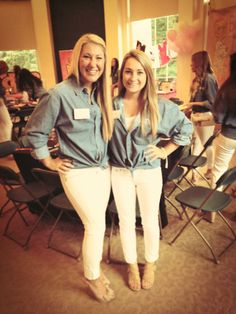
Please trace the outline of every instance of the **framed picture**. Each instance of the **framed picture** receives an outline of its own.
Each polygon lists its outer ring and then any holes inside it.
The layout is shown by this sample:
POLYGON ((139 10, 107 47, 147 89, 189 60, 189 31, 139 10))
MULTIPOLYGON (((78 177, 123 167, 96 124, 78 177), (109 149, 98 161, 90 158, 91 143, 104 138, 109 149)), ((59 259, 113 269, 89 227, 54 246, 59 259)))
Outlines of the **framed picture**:
POLYGON ((69 69, 70 65, 71 56, 72 52, 72 50, 60 50, 59 53, 60 64, 61 68, 62 78, 63 80, 67 78, 68 76, 69 69))

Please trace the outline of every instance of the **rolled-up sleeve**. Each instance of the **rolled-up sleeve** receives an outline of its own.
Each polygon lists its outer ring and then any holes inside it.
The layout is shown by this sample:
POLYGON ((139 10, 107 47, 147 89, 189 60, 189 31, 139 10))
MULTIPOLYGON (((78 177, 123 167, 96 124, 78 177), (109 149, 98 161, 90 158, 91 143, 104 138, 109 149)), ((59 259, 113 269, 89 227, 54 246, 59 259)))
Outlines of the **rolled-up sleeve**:
POLYGON ((31 147, 33 150, 32 154, 34 158, 39 159, 47 158, 50 154, 47 144, 49 135, 54 126, 58 116, 60 108, 60 102, 59 98, 56 93, 48 92, 42 96, 38 105, 35 109, 28 122, 25 129, 25 135, 23 139, 23 143, 27 143, 27 146, 31 147))
POLYGON ((182 111, 180 111, 177 105, 167 100, 160 100, 159 103, 160 112, 162 117, 158 130, 158 132, 171 139, 175 144, 183 146, 190 144, 192 137, 193 131, 193 127, 192 123, 185 115, 182 111))

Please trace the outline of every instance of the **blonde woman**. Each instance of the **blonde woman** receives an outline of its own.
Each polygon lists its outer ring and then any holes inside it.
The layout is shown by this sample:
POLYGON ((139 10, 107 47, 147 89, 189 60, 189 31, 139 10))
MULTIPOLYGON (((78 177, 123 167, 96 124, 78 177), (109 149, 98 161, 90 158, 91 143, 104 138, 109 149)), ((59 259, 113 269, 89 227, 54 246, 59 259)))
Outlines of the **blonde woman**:
POLYGON ((26 139, 34 151, 34 155, 49 169, 58 171, 66 194, 82 221, 85 229, 82 249, 83 253, 84 273, 86 282, 98 300, 106 302, 111 301, 114 297, 114 291, 110 288, 108 279, 101 273, 100 264, 102 258, 104 234, 105 230, 105 213, 110 193, 110 171, 108 166, 107 145, 112 133, 111 105, 108 98, 110 92, 107 88, 107 82, 109 75, 106 65, 107 60, 105 43, 102 38, 94 34, 84 34, 77 42, 73 50, 69 77, 44 94, 41 98, 39 103, 26 127, 26 139), (47 145, 48 136, 53 127, 56 131, 59 143, 59 156, 56 160, 51 158, 47 145))
POLYGON ((166 99, 157 98, 154 78, 150 59, 145 53, 139 50, 133 50, 125 55, 121 68, 119 83, 119 94, 114 101, 113 107, 115 120, 113 136, 109 144, 109 153, 112 170, 112 187, 119 217, 120 233, 124 256, 128 266, 128 284, 131 290, 149 289, 153 286, 155 275, 155 264, 159 257, 159 225, 158 220, 159 204, 162 188, 161 159, 164 159, 181 145, 189 144, 193 129, 191 123, 175 104, 166 99), (135 225, 135 208, 136 196, 139 203, 144 233, 145 257, 146 262, 143 275, 141 280, 137 260, 135 225), (170 139, 165 147, 157 147, 163 136, 170 139))

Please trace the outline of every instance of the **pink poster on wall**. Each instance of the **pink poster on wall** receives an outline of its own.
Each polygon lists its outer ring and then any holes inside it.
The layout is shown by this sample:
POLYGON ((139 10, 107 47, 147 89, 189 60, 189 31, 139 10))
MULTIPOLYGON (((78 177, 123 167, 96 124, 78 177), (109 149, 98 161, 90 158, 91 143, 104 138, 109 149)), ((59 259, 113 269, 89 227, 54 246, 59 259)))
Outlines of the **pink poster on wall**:
POLYGON ((211 57, 214 71, 217 77, 220 86, 224 82, 229 74, 229 55, 236 51, 236 6, 228 8, 219 10, 214 10, 210 11, 209 18, 208 38, 208 42, 207 49, 211 57))
POLYGON ((60 50, 59 53, 60 64, 61 68, 62 78, 63 80, 67 78, 68 77, 68 73, 70 65, 70 60, 72 52, 72 50, 60 50))

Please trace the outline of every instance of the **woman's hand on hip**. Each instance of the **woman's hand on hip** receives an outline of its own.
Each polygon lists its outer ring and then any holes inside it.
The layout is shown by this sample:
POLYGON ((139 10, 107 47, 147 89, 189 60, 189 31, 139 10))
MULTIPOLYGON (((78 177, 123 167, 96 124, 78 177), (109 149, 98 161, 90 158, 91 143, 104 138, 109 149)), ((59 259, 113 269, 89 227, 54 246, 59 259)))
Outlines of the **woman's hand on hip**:
POLYGON ((45 166, 51 170, 60 172, 64 174, 73 168, 74 168, 74 165, 73 165, 71 160, 67 159, 63 159, 59 158, 60 157, 54 159, 50 157, 49 157, 42 160, 41 161, 45 166))

